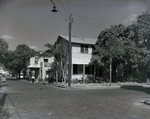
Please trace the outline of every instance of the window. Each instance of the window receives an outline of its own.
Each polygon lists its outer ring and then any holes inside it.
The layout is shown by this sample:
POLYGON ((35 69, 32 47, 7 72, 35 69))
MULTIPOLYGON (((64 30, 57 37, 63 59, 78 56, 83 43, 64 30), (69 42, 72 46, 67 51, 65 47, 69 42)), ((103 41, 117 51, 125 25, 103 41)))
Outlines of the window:
POLYGON ((38 64, 38 59, 35 58, 35 64, 38 64))
POLYGON ((89 66, 87 65, 85 65, 85 74, 89 74, 89 66))
POLYGON ((88 53, 88 47, 89 46, 85 45, 85 52, 83 53, 88 53))
POLYGON ((84 45, 81 45, 81 53, 84 53, 84 45))
POLYGON ((48 59, 44 59, 44 63, 48 63, 48 59))
POLYGON ((73 64, 73 74, 83 74, 83 65, 73 64))
POLYGON ((81 45, 81 53, 88 53, 88 45, 81 45))
POLYGON ((35 56, 35 64, 38 64, 39 57, 37 56, 35 56))
POLYGON ((75 64, 73 64, 73 74, 77 74, 77 65, 75 64))
POLYGON ((35 64, 38 64, 38 60, 36 58, 35 60, 35 64))
POLYGON ((92 51, 96 50, 95 49, 94 45, 93 47, 92 45, 92 51))
POLYGON ((44 59, 44 66, 47 67, 48 63, 48 59, 44 59))

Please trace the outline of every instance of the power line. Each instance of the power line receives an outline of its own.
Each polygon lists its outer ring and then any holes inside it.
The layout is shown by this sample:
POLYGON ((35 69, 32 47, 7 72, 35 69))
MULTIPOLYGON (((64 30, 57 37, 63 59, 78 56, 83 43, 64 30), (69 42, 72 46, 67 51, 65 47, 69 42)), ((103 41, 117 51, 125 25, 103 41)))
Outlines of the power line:
POLYGON ((94 22, 86 20, 83 20, 77 19, 75 17, 74 22, 75 23, 76 23, 89 26, 98 27, 100 28, 105 27, 110 27, 112 25, 108 24, 100 23, 101 22, 97 23, 99 22, 94 22))
POLYGON ((103 26, 92 24, 90 24, 78 22, 74 22, 74 23, 83 25, 93 27, 99 28, 103 29, 105 27, 103 26))
MULTIPOLYGON (((58 7, 57 8, 58 10, 64 19, 64 20, 68 22, 68 21, 61 11, 60 11, 58 7)), ((53 0, 50 1, 52 2, 54 6, 56 6, 54 2, 53 1, 53 0)))
POLYGON ((108 26, 113 25, 108 23, 103 22, 99 22, 95 21, 97 22, 87 19, 82 19, 74 18, 74 21, 85 22, 91 24, 106 25, 108 26))
MULTIPOLYGON (((83 15, 73 13, 74 18, 73 16, 74 22, 75 23, 84 25, 89 26, 100 28, 109 27, 113 24, 117 22, 114 22, 101 19, 99 19, 83 15)), ((69 10, 69 11, 67 10, 65 6, 64 6, 60 0, 58 0, 61 5, 66 12, 67 13, 70 15, 71 13, 72 15, 71 10, 69 6, 68 1, 66 0, 69 10), (70 11, 70 13, 68 12, 70 11)), ((57 6, 58 11, 61 13, 61 14, 65 20, 65 21, 69 22, 68 21, 65 16, 59 9, 57 6)), ((54 6, 56 4, 51 0, 54 6)))
POLYGON ((86 19, 99 22, 101 21, 102 23, 102 21, 107 23, 118 24, 117 22, 105 20, 91 17, 79 14, 73 13, 73 16, 81 19, 86 19))
POLYGON ((69 22, 68 21, 63 14, 58 8, 57 6, 57 8, 58 10, 65 20, 65 21, 69 22))
POLYGON ((69 5, 67 0, 66 0, 68 8, 70 12, 71 13, 72 13, 69 5))
POLYGON ((68 14, 69 16, 70 14, 68 10, 67 10, 65 6, 64 6, 60 0, 58 0, 61 5, 68 14))

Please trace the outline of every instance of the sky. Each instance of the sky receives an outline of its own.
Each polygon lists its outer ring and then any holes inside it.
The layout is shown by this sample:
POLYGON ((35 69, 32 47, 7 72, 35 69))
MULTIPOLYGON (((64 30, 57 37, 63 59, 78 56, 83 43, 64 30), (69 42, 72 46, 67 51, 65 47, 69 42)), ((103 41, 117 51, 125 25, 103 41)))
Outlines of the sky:
POLYGON ((69 26, 68 17, 72 14, 73 21, 71 31, 71 35, 76 37, 91 38, 97 39, 100 32, 106 28, 108 28, 112 25, 124 24, 125 26, 129 25, 134 21, 136 21, 136 17, 142 13, 142 11, 146 11, 150 12, 150 0, 53 0, 53 1, 59 11, 56 13, 51 12, 53 7, 53 3, 49 0, 0 0, 0 38, 2 38, 8 42, 10 50, 15 50, 16 46, 20 44, 26 44, 32 48, 38 51, 45 50, 44 44, 49 43, 54 44, 54 43, 59 35, 68 36, 69 34, 69 26))

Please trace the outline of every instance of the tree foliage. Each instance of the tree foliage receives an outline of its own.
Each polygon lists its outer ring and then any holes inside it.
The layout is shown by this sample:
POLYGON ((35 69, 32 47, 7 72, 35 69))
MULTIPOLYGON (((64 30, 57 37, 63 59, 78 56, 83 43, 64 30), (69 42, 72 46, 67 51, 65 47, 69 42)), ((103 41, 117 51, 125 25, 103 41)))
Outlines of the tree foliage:
POLYGON ((4 39, 0 38, 0 63, 4 65, 6 64, 6 59, 8 52, 8 47, 9 49, 8 45, 8 41, 7 43, 4 39))
MULTIPOLYGON (((92 53, 92 55, 91 62, 96 65, 101 67, 108 72, 109 68, 108 67, 111 61, 110 59, 112 59, 113 79, 117 81, 118 81, 117 76, 118 78, 120 73, 122 75, 121 79, 130 77, 136 78, 138 81, 140 80, 144 81, 150 72, 149 71, 149 67, 150 57, 149 53, 150 47, 150 14, 147 12, 143 12, 137 17, 137 21, 132 24, 126 27, 122 25, 111 26, 111 28, 103 30, 99 35, 97 41, 95 45, 95 49, 92 53), (119 71, 123 70, 122 71, 122 72, 119 71)), ((123 80, 118 79, 119 81, 123 81, 123 80)), ((108 75, 107 73, 107 77, 108 79, 108 75)))
POLYGON ((56 46, 52 45, 48 43, 44 45, 46 46, 44 47, 47 47, 47 49, 43 54, 43 56, 54 56, 54 61, 51 66, 51 71, 56 72, 57 70, 58 74, 58 78, 61 79, 63 80, 61 81, 65 81, 66 72, 67 64, 67 54, 64 50, 63 45, 60 44, 56 46))
MULTIPOLYGON (((92 57, 91 62, 93 62, 93 63, 102 67, 108 72, 105 73, 108 73, 109 69, 109 64, 113 62, 113 61, 117 62, 121 62, 122 58, 123 60, 123 56, 125 53, 125 47, 124 43, 125 45, 126 41, 124 32, 125 34, 125 28, 124 26, 120 24, 120 25, 111 26, 111 28, 110 29, 106 29, 99 34, 98 39, 95 45, 95 49, 92 53, 92 57)), ((115 63, 113 66, 115 68, 117 67, 115 63)), ((119 66, 119 63, 118 64, 119 66)))
POLYGON ((27 61, 30 57, 35 56, 36 52, 35 50, 31 49, 28 45, 24 44, 20 44, 15 48, 17 49, 13 51, 9 54, 9 58, 10 62, 8 64, 9 69, 18 74, 19 74, 19 78, 20 76, 21 71, 24 71, 25 72, 27 68, 26 65, 27 61))

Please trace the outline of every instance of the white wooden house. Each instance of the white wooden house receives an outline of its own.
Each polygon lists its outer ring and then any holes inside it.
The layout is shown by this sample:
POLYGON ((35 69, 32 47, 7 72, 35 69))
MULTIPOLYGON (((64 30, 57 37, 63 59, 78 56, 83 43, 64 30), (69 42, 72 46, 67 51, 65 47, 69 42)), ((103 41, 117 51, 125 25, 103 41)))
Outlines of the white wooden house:
POLYGON ((43 79, 44 82, 46 77, 47 76, 49 71, 47 71, 51 68, 51 64, 54 60, 54 57, 44 57, 34 56, 36 57, 31 57, 28 61, 27 65, 28 71, 27 69, 27 74, 28 76, 31 71, 37 80, 37 78, 39 78, 43 79))
MULTIPOLYGON (((87 38, 83 38, 71 37, 72 54, 72 80, 75 79, 79 79, 79 80, 90 74, 94 74, 94 67, 93 65, 89 65, 90 60, 92 55, 91 55, 93 48, 94 44, 96 43, 96 39, 87 38)), ((66 36, 59 35, 54 45, 55 47, 60 44, 62 45, 65 52, 68 53, 69 49, 69 38, 70 37, 66 36)))

